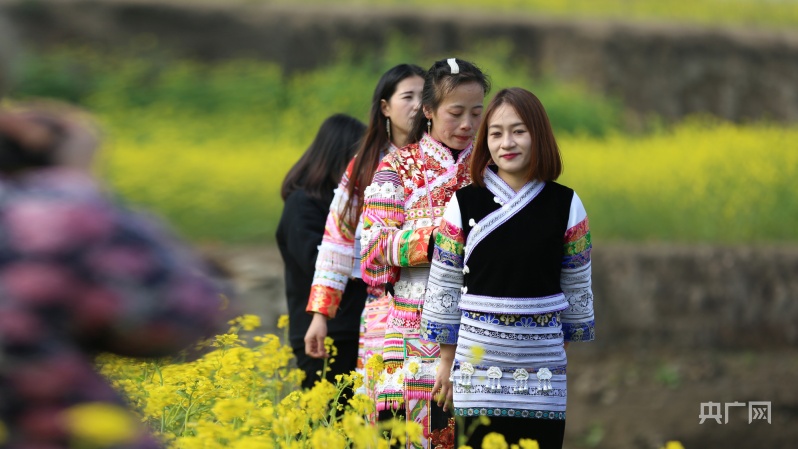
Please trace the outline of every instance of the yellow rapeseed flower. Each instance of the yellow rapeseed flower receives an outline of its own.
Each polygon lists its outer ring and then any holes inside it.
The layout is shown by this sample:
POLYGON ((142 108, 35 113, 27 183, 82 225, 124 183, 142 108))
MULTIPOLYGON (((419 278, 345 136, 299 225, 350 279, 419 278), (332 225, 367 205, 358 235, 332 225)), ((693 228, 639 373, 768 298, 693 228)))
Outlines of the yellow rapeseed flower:
POLYGON ((347 447, 346 438, 334 429, 326 427, 321 427, 316 429, 311 438, 311 447, 315 448, 336 449, 344 449, 347 447))
POLYGON ((474 358, 474 363, 479 363, 483 358, 485 354, 485 348, 481 346, 473 346, 471 349, 473 360, 474 358))
POLYGON ((216 336, 213 346, 215 347, 228 347, 237 345, 240 341, 237 334, 231 333, 216 336))
POLYGON ((418 423, 413 421, 408 421, 405 428, 406 434, 409 441, 416 444, 421 444, 421 440, 423 436, 423 430, 422 426, 418 423))
POLYGON ((382 372, 385 368, 385 363, 382 359, 382 354, 373 354, 366 362, 366 375, 371 379, 375 379, 379 377, 382 372))
POLYGON ((350 379, 352 383, 352 390, 354 391, 358 391, 363 385, 364 381, 363 376, 361 373, 355 372, 351 372, 350 375, 350 379))
POLYGON ((536 440, 528 439, 520 439, 518 444, 520 448, 521 449, 539 449, 539 445, 537 441, 536 440))
POLYGON ((71 407, 65 411, 65 422, 70 433, 76 441, 76 445, 97 446, 101 447, 131 443, 136 439, 140 429, 136 420, 130 412, 123 407, 111 404, 95 402, 82 404, 71 407))
POLYGON ((313 387, 302 395, 301 405, 311 420, 320 420, 328 414, 330 405, 338 391, 336 387, 324 378, 319 381, 317 381, 313 387))
POLYGON ((229 324, 241 326, 242 329, 246 331, 251 331, 261 326, 261 320, 259 316, 252 314, 245 314, 230 321, 229 324))
POLYGON ((254 436, 246 435, 248 436, 243 436, 229 443, 228 446, 232 449, 274 449, 274 442, 269 435, 260 435, 254 436))
POLYGON ((680 442, 676 441, 668 441, 663 449, 684 449, 683 445, 680 442))
POLYGON ((283 329, 289 326, 289 319, 288 315, 281 315, 278 320, 278 321, 277 325, 278 329, 283 329))
POLYGON ((245 398, 237 397, 239 398, 221 398, 216 400, 212 407, 212 411, 219 421, 226 422, 230 422, 236 419, 244 419, 249 411, 249 401, 245 398))
POLYGON ((326 336, 324 340, 324 343, 325 349, 330 356, 333 357, 337 356, 337 349, 332 338, 328 336, 326 336))
POLYGON ((346 413, 342 418, 341 422, 344 430, 347 434, 353 434, 357 432, 360 428, 365 426, 366 423, 362 416, 356 414, 350 413, 346 413))
POLYGON ((490 432, 483 438, 482 445, 482 449, 508 449, 508 444, 502 434, 495 432, 490 432))
POLYGON ((349 405, 354 413, 365 416, 370 415, 375 412, 375 406, 374 402, 371 398, 366 395, 362 394, 355 394, 349 401, 349 405))

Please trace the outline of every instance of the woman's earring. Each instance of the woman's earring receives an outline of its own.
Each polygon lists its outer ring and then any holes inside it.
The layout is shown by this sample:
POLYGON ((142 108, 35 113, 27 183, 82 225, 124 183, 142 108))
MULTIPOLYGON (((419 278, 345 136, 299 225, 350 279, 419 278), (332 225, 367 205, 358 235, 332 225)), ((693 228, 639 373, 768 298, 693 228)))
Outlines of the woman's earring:
POLYGON ((427 133, 430 134, 431 132, 431 121, 429 118, 427 121, 427 133))
POLYGON ((386 120, 386 129, 389 142, 391 139, 391 124, 389 116, 386 120))

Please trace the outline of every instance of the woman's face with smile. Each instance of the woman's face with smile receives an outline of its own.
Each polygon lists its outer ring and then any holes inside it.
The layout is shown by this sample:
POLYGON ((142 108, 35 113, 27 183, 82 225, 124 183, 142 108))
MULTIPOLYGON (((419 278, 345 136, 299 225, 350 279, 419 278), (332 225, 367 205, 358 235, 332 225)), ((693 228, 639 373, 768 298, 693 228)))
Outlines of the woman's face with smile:
POLYGON ((498 167, 498 175, 512 186, 518 184, 522 185, 528 181, 529 166, 532 162, 532 136, 526 126, 513 107, 503 104, 494 111, 488 120, 487 133, 487 144, 492 159, 498 167))

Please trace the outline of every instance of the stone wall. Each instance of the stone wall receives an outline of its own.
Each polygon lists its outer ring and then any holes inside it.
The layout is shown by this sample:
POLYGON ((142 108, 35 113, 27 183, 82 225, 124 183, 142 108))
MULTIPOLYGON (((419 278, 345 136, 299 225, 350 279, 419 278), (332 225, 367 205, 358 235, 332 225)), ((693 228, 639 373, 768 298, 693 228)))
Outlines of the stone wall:
POLYGON ((212 60, 237 57, 252 57, 279 62, 290 70, 311 68, 332 60, 344 43, 357 52, 381 50, 392 34, 421 41, 427 55, 436 58, 452 55, 487 39, 506 39, 514 44, 514 56, 533 63, 536 71, 548 73, 560 78, 581 81, 594 88, 622 99, 633 111, 642 114, 654 113, 673 120, 692 113, 704 112, 739 121, 763 118, 792 122, 798 119, 798 32, 775 32, 653 24, 572 21, 505 15, 473 14, 457 17, 440 12, 421 15, 417 11, 324 6, 306 7, 239 2, 208 4, 200 2, 157 2, 153 0, 0 0, 0 6, 17 24, 25 41, 41 47, 75 41, 111 48, 123 47, 141 35, 155 36, 161 44, 179 56, 212 60))
MULTIPOLYGON (((793 348, 798 345, 798 261, 798 247, 745 247, 604 244, 598 243, 593 250, 593 281, 598 338, 591 348, 612 351, 621 346, 634 351, 666 347, 675 350, 715 349, 728 350, 769 350, 793 348)), ((263 317, 266 331, 276 332, 277 317, 286 312, 282 262, 276 247, 216 250, 216 257, 228 264, 236 276, 242 308, 263 317)))
POLYGON ((593 250, 594 284, 597 320, 603 341, 597 341, 598 345, 607 346, 628 343, 637 346, 668 346, 676 348, 763 349, 794 347, 798 344, 798 256, 798 248, 769 246, 751 247, 640 245, 599 245, 593 250))

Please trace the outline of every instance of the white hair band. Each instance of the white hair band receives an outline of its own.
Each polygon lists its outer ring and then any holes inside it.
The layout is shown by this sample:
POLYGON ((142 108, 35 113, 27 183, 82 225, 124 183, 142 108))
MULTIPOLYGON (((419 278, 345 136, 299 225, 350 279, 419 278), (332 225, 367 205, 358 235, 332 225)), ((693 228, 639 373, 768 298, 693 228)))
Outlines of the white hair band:
POLYGON ((458 64, 457 63, 455 58, 448 58, 447 61, 449 65, 451 70, 451 74, 459 74, 460 69, 458 64))

